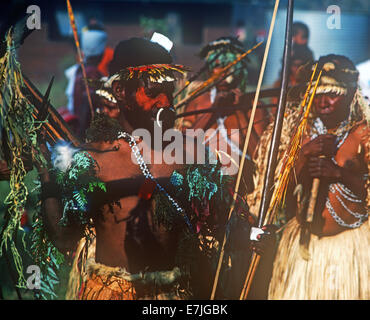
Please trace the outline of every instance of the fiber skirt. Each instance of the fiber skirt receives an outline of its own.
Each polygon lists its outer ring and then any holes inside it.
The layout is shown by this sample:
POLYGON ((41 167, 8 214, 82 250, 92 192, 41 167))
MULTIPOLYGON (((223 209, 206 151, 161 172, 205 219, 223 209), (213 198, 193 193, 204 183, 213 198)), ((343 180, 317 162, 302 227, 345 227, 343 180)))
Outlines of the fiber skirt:
POLYGON ((272 277, 269 288, 268 298, 284 300, 349 300, 370 299, 370 226, 368 221, 358 228, 347 230, 334 236, 320 238, 312 234, 309 246, 310 259, 306 260, 301 257, 299 240, 301 227, 295 218, 288 222, 282 236, 274 263, 272 277))

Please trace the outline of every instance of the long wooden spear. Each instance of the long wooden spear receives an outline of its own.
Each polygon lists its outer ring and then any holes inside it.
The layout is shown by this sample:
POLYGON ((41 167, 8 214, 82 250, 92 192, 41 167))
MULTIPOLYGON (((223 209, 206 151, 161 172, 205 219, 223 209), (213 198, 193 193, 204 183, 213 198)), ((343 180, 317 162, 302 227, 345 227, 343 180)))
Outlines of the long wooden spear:
MULTIPOLYGON (((227 221, 230 221, 231 216, 234 209, 239 189, 239 187, 243 170, 244 162, 251 134, 256 110, 263 79, 265 69, 269 50, 270 46, 277 13, 278 8, 279 4, 279 0, 276 0, 271 22, 267 41, 264 55, 262 63, 258 82, 257 87, 250 118, 246 138, 244 144, 243 153, 240 164, 237 178, 234 192, 233 199, 229 212, 227 221)), ((224 255, 224 252, 227 238, 225 232, 219 259, 211 295, 211 300, 214 300, 218 283, 221 268, 224 255)))
POLYGON ((94 117, 94 112, 88 84, 86 72, 83 61, 82 55, 78 38, 77 29, 77 28, 72 8, 69 0, 67 0, 67 6, 70 23, 72 30, 76 47, 78 55, 79 61, 80 66, 82 71, 86 91, 90 109, 92 120, 94 117))
MULTIPOLYGON (((287 90, 289 78, 289 65, 291 53, 292 35, 293 10, 294 6, 294 0, 288 0, 287 15, 286 24, 285 41, 283 59, 282 83, 277 112, 269 153, 267 169, 265 177, 261 203, 260 206, 258 220, 258 227, 261 228, 262 226, 271 200, 274 181, 275 169, 276 169, 282 126, 284 117, 286 102, 287 90)), ((252 258, 240 298, 241 300, 245 300, 248 295, 253 278, 260 260, 260 256, 253 252, 252 258)))

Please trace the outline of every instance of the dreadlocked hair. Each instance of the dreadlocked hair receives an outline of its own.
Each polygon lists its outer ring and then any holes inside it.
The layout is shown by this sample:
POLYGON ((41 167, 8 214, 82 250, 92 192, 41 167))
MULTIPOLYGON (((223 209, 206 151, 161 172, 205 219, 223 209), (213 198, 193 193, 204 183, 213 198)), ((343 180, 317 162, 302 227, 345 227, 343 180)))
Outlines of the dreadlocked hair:
POLYGON ((113 141, 117 139, 118 134, 122 131, 122 128, 117 120, 111 118, 104 114, 96 114, 89 128, 86 132, 86 140, 89 142, 108 142, 112 143, 113 141))

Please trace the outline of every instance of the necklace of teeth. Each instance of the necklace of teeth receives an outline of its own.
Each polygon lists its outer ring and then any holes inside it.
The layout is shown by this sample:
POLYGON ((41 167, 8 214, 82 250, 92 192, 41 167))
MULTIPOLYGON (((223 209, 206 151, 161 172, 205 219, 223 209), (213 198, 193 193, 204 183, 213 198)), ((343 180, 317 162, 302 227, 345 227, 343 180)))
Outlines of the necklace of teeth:
POLYGON ((183 216, 187 225, 191 231, 194 230, 183 208, 179 206, 175 199, 169 195, 167 191, 160 185, 156 178, 152 175, 143 158, 137 145, 134 137, 129 134, 125 132, 119 132, 117 137, 118 139, 122 138, 127 141, 134 155, 145 178, 152 180, 156 185, 157 188, 162 192, 163 192, 175 209, 177 213, 183 216))
MULTIPOLYGON (((348 208, 340 197, 336 194, 336 198, 343 208, 351 215, 358 219, 355 223, 351 224, 345 223, 343 219, 340 218, 334 209, 330 201, 329 197, 327 197, 326 202, 326 207, 333 218, 339 225, 344 227, 351 228, 358 228, 366 221, 368 217, 368 213, 362 214, 352 211, 348 208)), ((351 202, 357 203, 361 203, 363 201, 355 195, 352 191, 340 183, 334 183, 329 186, 330 192, 334 194, 336 191, 345 199, 351 202)), ((337 150, 341 147, 347 138, 350 130, 342 130, 349 125, 349 120, 343 120, 336 131, 341 133, 336 138, 337 144, 337 150)), ((327 129, 324 125, 320 118, 316 118, 313 125, 313 131, 311 135, 311 140, 315 138, 319 135, 327 133, 327 129)), ((338 164, 336 160, 335 161, 334 156, 331 159, 337 166, 338 164)))

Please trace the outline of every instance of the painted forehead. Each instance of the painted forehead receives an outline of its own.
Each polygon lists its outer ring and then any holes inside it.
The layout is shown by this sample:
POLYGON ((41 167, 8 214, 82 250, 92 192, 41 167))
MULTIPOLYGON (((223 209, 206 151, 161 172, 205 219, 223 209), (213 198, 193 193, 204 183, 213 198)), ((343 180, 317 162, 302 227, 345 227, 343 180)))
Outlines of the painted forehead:
POLYGON ((154 82, 148 80, 144 81, 141 81, 142 85, 144 88, 145 94, 149 97, 155 97, 162 93, 167 95, 170 98, 172 98, 172 95, 175 89, 175 87, 174 82, 161 82, 163 83, 154 82))

